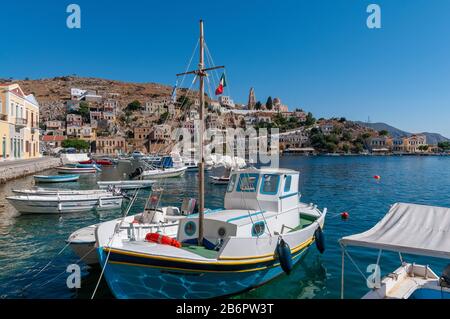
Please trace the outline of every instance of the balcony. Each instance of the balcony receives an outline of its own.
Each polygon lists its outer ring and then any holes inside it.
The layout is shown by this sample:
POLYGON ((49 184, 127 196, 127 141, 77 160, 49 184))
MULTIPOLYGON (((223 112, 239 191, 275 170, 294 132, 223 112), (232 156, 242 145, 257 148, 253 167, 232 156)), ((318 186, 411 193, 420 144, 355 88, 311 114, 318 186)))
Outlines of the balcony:
POLYGON ((20 118, 16 117, 16 121, 15 122, 16 128, 22 128, 26 127, 28 122, 27 119, 23 118, 20 118))

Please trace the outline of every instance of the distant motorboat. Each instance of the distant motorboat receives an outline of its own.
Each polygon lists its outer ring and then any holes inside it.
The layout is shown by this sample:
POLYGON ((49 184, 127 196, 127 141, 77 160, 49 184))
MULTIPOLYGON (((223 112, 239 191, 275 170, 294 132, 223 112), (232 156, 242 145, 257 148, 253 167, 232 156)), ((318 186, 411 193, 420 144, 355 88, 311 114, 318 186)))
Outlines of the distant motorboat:
POLYGON ((106 189, 110 187, 115 187, 124 190, 134 189, 151 188, 152 186, 155 182, 154 180, 122 180, 118 181, 98 181, 97 184, 98 185, 100 189, 106 189))
POLYGON ((67 175, 35 175, 33 176, 35 181, 39 183, 52 183, 67 182, 71 182, 76 181, 79 179, 80 175, 76 174, 71 174, 67 175))
POLYGON ((6 198, 11 205, 20 213, 53 214, 57 214, 79 212, 94 210, 103 210, 120 209, 122 204, 123 196, 109 193, 93 193, 95 194, 77 195, 48 195, 44 196, 32 195, 26 195, 10 196, 6 198))

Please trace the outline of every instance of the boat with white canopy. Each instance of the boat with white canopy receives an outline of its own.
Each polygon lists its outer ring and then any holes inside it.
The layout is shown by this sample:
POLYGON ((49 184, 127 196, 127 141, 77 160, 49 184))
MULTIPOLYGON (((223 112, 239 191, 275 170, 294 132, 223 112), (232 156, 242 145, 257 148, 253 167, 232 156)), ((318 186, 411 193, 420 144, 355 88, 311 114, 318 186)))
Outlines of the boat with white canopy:
POLYGON ((400 266, 377 283, 373 282, 373 289, 363 296, 364 299, 450 299, 450 264, 443 271, 439 277, 428 265, 421 265, 405 261, 402 254, 406 254, 440 258, 448 261, 450 257, 450 208, 401 203, 395 203, 387 214, 372 228, 362 233, 344 237, 339 241, 342 249, 342 286, 341 297, 344 298, 344 263, 346 255, 353 262, 347 248, 353 246, 379 250, 377 262, 377 267, 383 251, 398 252, 400 266))

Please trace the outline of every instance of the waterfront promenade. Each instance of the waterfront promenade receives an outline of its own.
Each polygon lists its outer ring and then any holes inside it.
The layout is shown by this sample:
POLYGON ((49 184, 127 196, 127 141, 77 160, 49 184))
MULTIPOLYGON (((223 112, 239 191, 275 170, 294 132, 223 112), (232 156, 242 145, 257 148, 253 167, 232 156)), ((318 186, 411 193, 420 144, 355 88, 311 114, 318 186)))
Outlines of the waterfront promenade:
POLYGON ((28 175, 37 173, 44 170, 56 167, 61 165, 61 159, 53 157, 43 157, 39 158, 9 161, 4 161, 0 162, 0 185, 10 180, 28 175))

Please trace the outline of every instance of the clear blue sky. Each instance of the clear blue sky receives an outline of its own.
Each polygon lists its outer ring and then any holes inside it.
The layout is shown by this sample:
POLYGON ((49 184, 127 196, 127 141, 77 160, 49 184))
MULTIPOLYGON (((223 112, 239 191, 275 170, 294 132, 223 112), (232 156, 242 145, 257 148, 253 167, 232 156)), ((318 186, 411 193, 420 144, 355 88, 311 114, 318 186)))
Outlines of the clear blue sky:
POLYGON ((429 131, 438 132, 450 138, 450 0, 390 0, 386 1, 338 0, 214 1, 136 1, 109 1, 75 0, 69 1, 23 0, 1 3, 0 77, 39 78, 73 74, 138 82, 159 82, 171 85, 175 82, 174 74, 184 70, 197 40, 199 18, 205 19, 206 40, 216 63, 226 65, 230 93, 237 102, 246 102, 249 87, 255 87, 257 99, 264 102, 269 95, 279 97, 292 108, 301 107, 314 113, 316 117, 342 116, 355 120, 367 120, 369 115, 372 122, 382 121, 411 132, 429 131), (366 26, 366 6, 371 3, 380 4, 382 11, 382 30, 369 30, 366 26), (82 12, 82 29, 70 31, 66 26, 66 6, 71 3, 80 4, 82 12))

